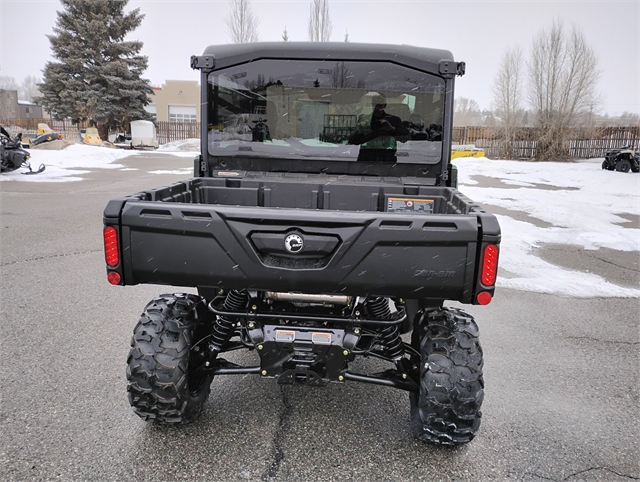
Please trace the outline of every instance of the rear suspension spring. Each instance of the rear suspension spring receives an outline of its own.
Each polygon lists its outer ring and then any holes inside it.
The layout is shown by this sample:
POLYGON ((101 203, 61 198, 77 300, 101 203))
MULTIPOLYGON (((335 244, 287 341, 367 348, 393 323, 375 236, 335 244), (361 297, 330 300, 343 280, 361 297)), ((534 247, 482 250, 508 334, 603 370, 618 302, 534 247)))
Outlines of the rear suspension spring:
MULTIPOLYGON (((226 316, 217 316, 212 331, 211 340, 208 347, 215 353, 220 352, 233 335, 237 320, 226 316)), ((246 307, 249 297, 246 290, 231 290, 228 294, 223 304, 224 311, 244 311, 246 307)))
MULTIPOLYGON (((396 360, 403 358, 404 354, 404 345, 400 336, 398 325, 392 325, 386 327, 381 330, 381 340, 386 349, 388 355, 391 359, 396 360)), ((391 312, 388 299, 381 297, 371 297, 366 300, 364 304, 371 316, 382 320, 391 318, 391 312)))

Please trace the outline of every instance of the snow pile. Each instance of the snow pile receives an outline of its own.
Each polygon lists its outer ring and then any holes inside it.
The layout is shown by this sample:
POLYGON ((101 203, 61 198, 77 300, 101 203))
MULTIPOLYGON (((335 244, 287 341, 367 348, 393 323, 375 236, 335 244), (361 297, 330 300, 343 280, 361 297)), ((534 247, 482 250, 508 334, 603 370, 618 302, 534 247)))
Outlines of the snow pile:
POLYGON ((172 153, 189 152, 189 155, 195 155, 199 154, 200 150, 200 139, 188 139, 184 140, 173 141, 163 145, 158 148, 157 152, 168 152, 172 153))

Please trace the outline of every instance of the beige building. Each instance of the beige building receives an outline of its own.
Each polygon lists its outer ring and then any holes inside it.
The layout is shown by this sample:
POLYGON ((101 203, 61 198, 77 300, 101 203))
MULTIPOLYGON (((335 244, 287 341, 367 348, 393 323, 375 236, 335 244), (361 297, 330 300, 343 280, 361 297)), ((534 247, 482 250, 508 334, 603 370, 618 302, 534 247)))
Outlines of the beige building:
POLYGON ((153 87, 154 95, 149 96, 150 104, 144 109, 155 116, 157 121, 184 122, 190 122, 199 123, 200 119, 200 89, 198 81, 190 81, 168 80, 160 87, 153 87))

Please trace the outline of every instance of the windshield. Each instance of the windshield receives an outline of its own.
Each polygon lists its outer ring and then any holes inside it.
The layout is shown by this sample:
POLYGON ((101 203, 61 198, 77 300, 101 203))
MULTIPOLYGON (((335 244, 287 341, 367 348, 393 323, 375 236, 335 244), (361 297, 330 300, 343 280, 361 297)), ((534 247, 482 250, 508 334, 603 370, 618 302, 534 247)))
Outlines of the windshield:
POLYGON ((348 62, 281 60, 260 60, 213 72, 208 76, 208 150, 212 156, 229 156, 356 161, 369 161, 434 164, 441 160, 444 102, 444 79, 389 62, 348 62))

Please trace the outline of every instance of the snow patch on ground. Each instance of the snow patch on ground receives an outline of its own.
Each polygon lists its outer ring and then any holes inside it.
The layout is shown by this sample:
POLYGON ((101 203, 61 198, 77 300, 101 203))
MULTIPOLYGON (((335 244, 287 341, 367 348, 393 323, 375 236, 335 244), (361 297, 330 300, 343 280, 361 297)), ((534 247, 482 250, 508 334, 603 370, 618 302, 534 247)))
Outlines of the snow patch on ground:
POLYGON ((88 169, 120 169, 125 167, 114 162, 120 159, 139 154, 135 152, 97 146, 91 146, 79 144, 74 144, 60 150, 52 150, 30 149, 29 152, 31 156, 29 160, 33 169, 36 170, 40 164, 45 164, 46 170, 38 175, 24 175, 28 170, 23 168, 0 176, 0 181, 47 182, 69 182, 80 181, 84 178, 80 175, 88 173, 88 169))
POLYGON ((513 161, 494 161, 484 158, 455 160, 458 170, 458 178, 461 192, 480 204, 496 206, 515 211, 521 211, 554 225, 544 228, 503 215, 498 216, 502 232, 502 239, 499 266, 510 273, 509 277, 499 277, 498 286, 543 293, 552 293, 576 297, 610 296, 615 297, 640 297, 640 290, 619 287, 594 274, 568 270, 548 263, 533 255, 533 249, 548 243, 577 245, 591 251, 603 247, 626 251, 640 251, 640 229, 629 226, 629 221, 618 214, 640 216, 640 176, 601 170, 602 159, 589 160, 573 163, 544 163, 513 161), (473 176, 491 177, 504 183, 506 187, 479 187, 473 176))
POLYGON ((192 168, 184 168, 186 169, 170 170, 162 170, 148 171, 152 174, 170 174, 191 177, 193 170, 192 168))
POLYGON ((159 147, 156 152, 163 153, 168 153, 182 157, 194 157, 200 154, 200 139, 187 139, 185 140, 173 141, 159 147))

